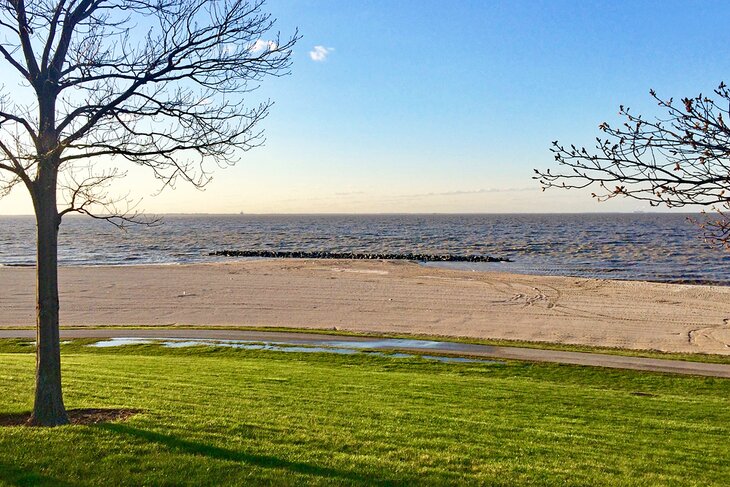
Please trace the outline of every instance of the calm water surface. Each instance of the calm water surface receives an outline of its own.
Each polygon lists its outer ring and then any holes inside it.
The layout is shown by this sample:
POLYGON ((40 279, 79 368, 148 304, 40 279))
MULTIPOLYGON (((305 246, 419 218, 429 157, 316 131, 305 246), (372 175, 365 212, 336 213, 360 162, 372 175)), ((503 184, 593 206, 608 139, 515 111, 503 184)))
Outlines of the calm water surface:
MULTIPOLYGON (((85 218, 66 218, 61 227, 59 258, 61 265, 136 264, 174 264, 222 260, 207 255, 216 250, 302 250, 309 251, 482 254, 513 259, 513 263, 451 264, 434 264, 481 271, 497 270, 515 272, 662 281, 706 281, 730 284, 730 254, 701 242, 697 228, 687 221, 687 214, 622 214, 522 215, 401 215, 253 216, 245 215, 215 216, 168 216, 156 227, 132 226, 125 233, 104 222, 85 218)), ((35 227, 31 217, 0 217, 0 265, 28 265, 34 263, 35 227)))

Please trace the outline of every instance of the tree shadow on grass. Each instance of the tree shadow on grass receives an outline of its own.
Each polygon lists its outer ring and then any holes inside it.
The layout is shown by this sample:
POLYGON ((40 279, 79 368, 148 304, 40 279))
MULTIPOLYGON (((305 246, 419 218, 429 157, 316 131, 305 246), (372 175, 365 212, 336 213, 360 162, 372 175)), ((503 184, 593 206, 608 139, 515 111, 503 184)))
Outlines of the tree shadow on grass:
POLYGON ((0 483, 6 483, 13 486, 40 486, 69 487, 75 485, 65 481, 33 471, 32 469, 25 469, 13 464, 0 462, 0 483))
POLYGON ((132 436, 163 445, 170 450, 222 460, 240 462, 265 468, 284 469, 296 473, 349 482, 370 485, 384 485, 411 484, 417 480, 413 478, 405 478, 393 479, 369 477, 353 471, 343 471, 302 462, 291 461, 273 456, 248 453, 185 440, 174 436, 151 431, 134 428, 123 424, 99 424, 99 428, 116 433, 132 436))
MULTIPOLYGON (((24 468, 14 464, 0 462, 0 483, 5 483, 14 486, 53 486, 64 487, 71 486, 76 484, 37 472, 30 468, 24 468)), ((87 425, 98 424, 110 421, 124 420, 143 411, 132 409, 72 409, 67 411, 71 425, 87 425)), ((0 413, 0 427, 6 427, 29 426, 30 412, 23 413, 0 413)))

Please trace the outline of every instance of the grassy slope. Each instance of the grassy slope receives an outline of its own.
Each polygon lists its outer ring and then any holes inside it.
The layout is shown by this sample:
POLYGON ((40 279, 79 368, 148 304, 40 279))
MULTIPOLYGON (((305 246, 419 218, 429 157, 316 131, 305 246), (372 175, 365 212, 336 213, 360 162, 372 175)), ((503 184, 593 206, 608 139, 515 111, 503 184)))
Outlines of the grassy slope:
MULTIPOLYGON (((243 351, 216 349, 162 350, 154 346, 129 347, 117 350, 93 350, 74 344, 63 347, 67 407, 128 407, 147 411, 123 423, 54 429, 0 428, 0 479, 11 484, 227 484, 236 483, 395 484, 484 483, 499 485, 543 484, 726 484, 730 478, 730 381, 568 366, 509 363, 504 365, 446 364, 378 357, 243 351)), ((22 342, 0 342, 0 413, 28 411, 30 407, 34 359, 22 342)))

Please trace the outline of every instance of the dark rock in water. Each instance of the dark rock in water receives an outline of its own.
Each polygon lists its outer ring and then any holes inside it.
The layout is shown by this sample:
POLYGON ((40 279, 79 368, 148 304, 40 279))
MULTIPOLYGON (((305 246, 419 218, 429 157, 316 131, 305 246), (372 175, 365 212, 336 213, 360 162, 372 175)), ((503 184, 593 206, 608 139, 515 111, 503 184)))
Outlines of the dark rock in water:
POLYGON ((338 252, 320 251, 311 252, 303 251, 246 250, 222 250, 208 253, 212 256, 235 257, 293 258, 322 259, 349 259, 360 260, 364 259, 381 260, 407 260, 425 262, 512 262, 506 258, 478 255, 459 255, 447 254, 443 255, 415 254, 411 253, 403 254, 379 253, 338 252))

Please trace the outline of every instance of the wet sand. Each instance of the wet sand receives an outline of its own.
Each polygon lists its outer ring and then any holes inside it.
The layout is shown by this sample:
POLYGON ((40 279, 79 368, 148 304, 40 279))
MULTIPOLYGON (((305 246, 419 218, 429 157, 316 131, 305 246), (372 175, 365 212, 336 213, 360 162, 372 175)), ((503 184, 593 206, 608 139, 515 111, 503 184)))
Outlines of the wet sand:
MULTIPOLYGON (((407 262, 282 259, 194 265, 104 267, 69 267, 60 269, 62 325, 180 325, 275 326, 421 334, 538 341, 679 352, 730 353, 730 287, 700 286, 445 270, 407 262)), ((34 269, 0 267, 0 327, 34 325, 34 269)))

